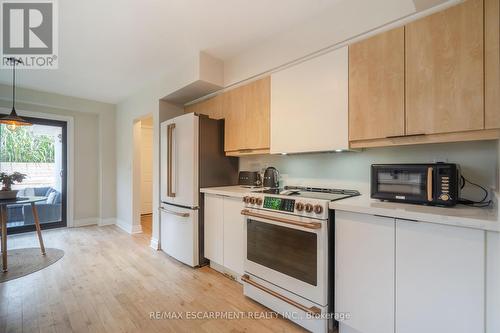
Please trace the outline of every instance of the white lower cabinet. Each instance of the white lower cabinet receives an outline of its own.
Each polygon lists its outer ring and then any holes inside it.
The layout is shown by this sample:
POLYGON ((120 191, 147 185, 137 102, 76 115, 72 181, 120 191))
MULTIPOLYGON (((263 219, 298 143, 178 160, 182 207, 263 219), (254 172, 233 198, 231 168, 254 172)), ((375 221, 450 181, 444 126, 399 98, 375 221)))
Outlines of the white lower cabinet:
POLYGON ((218 264, 222 265, 223 263, 223 220, 223 196, 209 195, 206 194, 204 204, 204 256, 208 259, 218 264))
POLYGON ((241 198, 224 196, 209 194, 205 194, 204 211, 204 230, 205 234, 204 247, 205 255, 211 262, 229 270, 229 273, 235 273, 241 276, 244 272, 245 248, 244 232, 245 224, 244 217, 240 214, 244 206, 241 198))
POLYGON ((448 332, 459 333, 484 332, 485 276, 485 231, 428 223, 396 220, 396 332, 407 333, 437 333, 448 332))
POLYGON ((244 207, 241 198, 227 197, 224 198, 223 217, 223 266, 240 275, 244 274, 245 246, 245 220, 241 212, 244 207))
POLYGON ((496 333, 500 332, 500 256, 500 232, 493 232, 489 231, 486 236, 487 248, 486 270, 487 274, 486 279, 486 305, 487 309, 486 318, 486 333, 496 333))
POLYGON ((340 333, 436 333, 451 332, 455 333, 486 332, 497 332, 498 322, 496 313, 500 305, 496 296, 500 295, 498 278, 500 270, 499 257, 500 239, 497 234, 488 234, 488 244, 485 231, 465 228, 363 214, 335 211, 335 311, 350 313, 351 318, 340 323, 340 333))
POLYGON ((389 333, 394 332, 394 268, 395 220, 391 218, 380 217, 364 214, 336 211, 335 216, 335 312, 350 313, 350 319, 340 323, 340 333, 389 333))

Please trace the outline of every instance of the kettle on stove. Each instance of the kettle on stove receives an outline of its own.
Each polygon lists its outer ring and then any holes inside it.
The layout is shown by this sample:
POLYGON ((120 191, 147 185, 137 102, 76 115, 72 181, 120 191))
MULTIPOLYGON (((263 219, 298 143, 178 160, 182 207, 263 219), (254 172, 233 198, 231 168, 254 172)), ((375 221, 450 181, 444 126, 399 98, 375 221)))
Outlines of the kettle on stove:
POLYGON ((274 188, 278 188, 279 186, 279 173, 277 169, 273 167, 269 167, 265 170, 263 180, 263 186, 265 187, 274 188))

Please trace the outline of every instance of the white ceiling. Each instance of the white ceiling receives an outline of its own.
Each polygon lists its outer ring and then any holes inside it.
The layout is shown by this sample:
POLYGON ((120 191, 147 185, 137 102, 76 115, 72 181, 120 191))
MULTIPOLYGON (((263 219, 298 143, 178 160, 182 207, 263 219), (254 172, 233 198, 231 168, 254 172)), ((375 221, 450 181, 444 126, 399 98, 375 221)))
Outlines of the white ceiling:
MULTIPOLYGON (((108 102, 117 103, 142 87, 148 82, 162 77, 181 65, 186 57, 193 56, 201 50, 221 59, 228 59, 261 41, 317 15, 341 0, 115 0, 59 0, 59 70, 23 70, 18 72, 18 85, 24 87, 44 91, 108 102)), ((11 71, 0 69, 0 83, 11 84, 11 71)))

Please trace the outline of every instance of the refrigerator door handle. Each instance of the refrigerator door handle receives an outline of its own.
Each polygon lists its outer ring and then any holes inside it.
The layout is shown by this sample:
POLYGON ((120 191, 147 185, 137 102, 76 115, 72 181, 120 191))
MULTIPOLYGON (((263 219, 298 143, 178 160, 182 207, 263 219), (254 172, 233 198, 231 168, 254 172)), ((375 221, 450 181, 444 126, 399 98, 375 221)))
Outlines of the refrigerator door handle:
POLYGON ((167 196, 170 197, 175 197, 175 192, 173 192, 172 188, 173 166, 173 131, 175 127, 175 123, 172 123, 167 126, 168 155, 167 156, 167 196))
POLYGON ((162 207, 160 207, 159 210, 165 213, 181 217, 188 217, 191 215, 188 213, 182 213, 169 210, 162 207))

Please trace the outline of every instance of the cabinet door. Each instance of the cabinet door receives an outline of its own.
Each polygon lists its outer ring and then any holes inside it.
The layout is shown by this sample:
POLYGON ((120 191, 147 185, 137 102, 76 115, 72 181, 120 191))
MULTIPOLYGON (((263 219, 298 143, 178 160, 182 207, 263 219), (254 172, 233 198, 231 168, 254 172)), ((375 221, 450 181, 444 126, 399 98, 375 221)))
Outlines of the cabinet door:
POLYGON ((396 225, 396 333, 435 333, 450 332, 457 333, 484 332, 485 236, 484 231, 436 224, 397 220, 396 225))
POLYGON ((345 47, 272 74, 271 84, 271 153, 290 153, 331 151, 338 149, 348 149, 348 48, 345 47))
POLYGON ((489 129, 494 128, 500 128, 500 48, 500 0, 485 0, 485 127, 489 129))
POLYGON ((223 263, 223 207, 224 198, 220 196, 209 194, 205 194, 204 211, 204 256, 210 260, 222 265, 223 263))
POLYGON ((269 149, 269 145, 270 127, 269 123, 270 111, 270 78, 267 77, 229 91, 222 95, 223 114, 225 115, 225 152, 234 152, 249 153, 256 151, 269 149))
POLYGON ((486 270, 487 274, 486 279, 486 307, 487 311, 486 316, 486 333, 491 333, 500 332, 500 316, 498 315, 500 312, 500 232, 489 232, 487 234, 487 253, 486 270))
POLYGON ((335 311, 350 313, 351 318, 340 323, 340 332, 381 333, 389 333, 394 332, 394 302, 395 220, 391 218, 379 217, 370 215, 335 211, 335 311))
POLYGON ((232 271, 241 275, 244 273, 245 248, 244 249, 245 241, 244 237, 245 233, 245 222, 244 218, 241 214, 244 205, 240 198, 226 197, 224 199, 224 206, 223 213, 224 217, 223 236, 224 241, 223 252, 224 266, 232 271))
POLYGON ((224 144, 226 152, 231 151, 237 151, 245 148, 246 127, 245 124, 245 111, 246 113, 245 105, 244 92, 243 87, 239 87, 224 93, 223 96, 223 112, 225 116, 225 139, 224 144))
POLYGON ((484 118, 483 21, 483 0, 468 0, 463 3, 406 25, 406 135, 442 133, 484 129, 484 118))
POLYGON ((391 136, 401 136, 405 134, 404 88, 404 38, 404 26, 375 36, 349 46, 349 140, 362 140, 384 138, 391 136))
POLYGON ((224 118, 222 104, 222 98, 221 94, 216 96, 208 99, 185 107, 185 113, 191 112, 206 115, 213 119, 220 119, 224 118))

